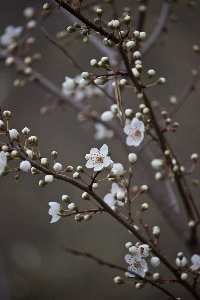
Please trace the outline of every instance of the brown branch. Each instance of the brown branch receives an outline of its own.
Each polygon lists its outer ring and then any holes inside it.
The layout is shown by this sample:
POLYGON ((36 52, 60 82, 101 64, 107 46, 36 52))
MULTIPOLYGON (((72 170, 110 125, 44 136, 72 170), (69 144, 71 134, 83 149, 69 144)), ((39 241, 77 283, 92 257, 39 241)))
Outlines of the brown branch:
MULTIPOLYGON (((133 233, 138 240, 144 244, 148 244, 148 240, 147 240, 130 224, 125 220, 118 214, 111 209, 94 191, 89 189, 89 187, 84 185, 73 179, 65 175, 52 173, 50 170, 31 159, 24 153, 20 146, 16 146, 15 148, 11 142, 10 144, 8 144, 9 148, 9 152, 10 151, 16 150, 18 152, 19 156, 22 160, 28 160, 31 164, 31 165, 45 174, 54 176, 54 178, 64 181, 86 192, 102 206, 108 214, 109 214, 131 232, 133 233)), ((160 258, 161 262, 172 272, 177 279, 179 283, 187 289, 193 295, 195 299, 199 300, 199 296, 196 291, 192 288, 188 282, 182 280, 180 274, 168 260, 152 245, 151 248, 154 255, 160 258)))
MULTIPOLYGON (((64 250, 67 252, 77 256, 81 256, 86 257, 93 260, 98 264, 103 266, 107 266, 107 267, 125 272, 127 272, 127 270, 126 269, 122 267, 105 261, 89 253, 81 252, 73 249, 69 249, 64 247, 64 250)), ((155 281, 145 278, 145 279, 138 274, 133 273, 135 272, 128 271, 131 273, 136 275, 137 276, 135 279, 139 278, 140 280, 140 282, 148 283, 153 286, 154 286, 159 289, 163 292, 169 296, 173 299, 176 299, 176 297, 174 296, 160 285, 158 285, 155 281)))

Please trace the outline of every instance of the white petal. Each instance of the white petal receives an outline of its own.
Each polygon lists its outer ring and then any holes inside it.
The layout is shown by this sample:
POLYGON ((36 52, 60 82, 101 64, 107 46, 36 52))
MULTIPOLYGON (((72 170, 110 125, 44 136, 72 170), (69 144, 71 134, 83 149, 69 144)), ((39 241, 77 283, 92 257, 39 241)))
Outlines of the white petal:
POLYGON ((100 153, 102 156, 106 156, 108 153, 108 147, 105 143, 100 149, 100 153))
POLYGON ((131 126, 132 128, 131 124, 126 124, 124 128, 124 132, 128 135, 130 131, 131 126))
POLYGON ((94 167, 94 171, 98 171, 102 170, 105 166, 104 167, 104 163, 99 163, 94 167))
POLYGON ((111 207, 115 205, 116 201, 113 197, 114 196, 110 193, 106 195, 103 200, 104 200, 104 201, 107 205, 111 207))

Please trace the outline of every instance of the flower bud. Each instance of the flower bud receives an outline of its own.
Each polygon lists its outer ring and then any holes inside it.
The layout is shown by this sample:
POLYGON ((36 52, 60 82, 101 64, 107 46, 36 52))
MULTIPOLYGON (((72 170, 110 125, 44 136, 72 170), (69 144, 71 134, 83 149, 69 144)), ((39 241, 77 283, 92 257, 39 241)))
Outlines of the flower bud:
POLYGON ((53 7, 48 3, 47 3, 43 5, 43 9, 45 10, 49 10, 53 7))
POLYGON ((55 163, 53 167, 54 171, 59 172, 62 170, 62 164, 61 164, 57 162, 58 163, 55 163))
POLYGON ((75 215, 75 220, 79 222, 80 222, 84 219, 84 215, 80 214, 76 214, 78 215, 75 215))
POLYGON ((125 245, 126 248, 128 249, 134 245, 130 242, 127 242, 125 245))
POLYGON ((151 260, 151 265, 155 267, 159 266, 160 264, 160 259, 157 257, 152 257, 151 260))
POLYGON ((77 172, 76 171, 73 175, 73 178, 77 179, 81 179, 81 177, 79 173, 77 172))
POLYGON ((152 69, 147 72, 148 76, 148 78, 151 78, 155 75, 155 71, 152 69))
POLYGON ((71 203, 68 205, 68 209, 72 211, 77 211, 78 209, 78 207, 74 204, 76 203, 71 203))
POLYGON ((29 161, 25 160, 26 161, 22 161, 20 164, 20 167, 19 167, 21 171, 25 172, 26 173, 31 169, 31 165, 29 161))
MULTIPOLYGON (((140 36, 140 32, 138 31, 134 31, 133 33, 136 39, 138 39, 140 36)), ((138 50, 137 52, 139 52, 138 50)))
POLYGON ((39 186, 42 187, 44 187, 47 183, 46 184, 45 180, 40 180, 39 182, 39 186))
POLYGON ((90 61, 90 65, 97 68, 99 67, 98 63, 96 59, 93 59, 90 61))
POLYGON ((141 206, 141 211, 144 211, 148 209, 148 204, 147 203, 143 203, 141 206))
POLYGON ((140 52, 139 51, 135 51, 133 54, 133 58, 136 60, 140 59, 142 56, 140 52))
POLYGON ((99 17, 101 17, 103 13, 103 10, 101 9, 97 9, 96 12, 99 17))
POLYGON ((131 20, 131 17, 128 15, 127 14, 125 18, 124 16, 124 20, 127 25, 129 25, 131 20))
POLYGON ((72 172, 73 170, 73 166, 69 166, 63 171, 68 172, 72 172))
POLYGON ((58 153, 56 151, 52 151, 51 156, 54 160, 55 159, 58 157, 58 153))
POLYGON ((159 273, 154 273, 153 276, 154 281, 155 280, 159 280, 161 277, 159 273))
POLYGON ((139 38, 142 40, 144 40, 146 37, 146 33, 144 32, 140 32, 139 34, 139 38))
POLYGON ((166 81, 166 79, 162 77, 160 77, 157 82, 157 84, 164 84, 166 81))
POLYGON ((192 228, 196 226, 196 222, 194 220, 190 220, 192 221, 189 221, 188 225, 191 229, 192 228))
POLYGON ((84 215, 84 220, 88 221, 92 218, 92 214, 88 214, 84 215))
POLYGON ((154 226, 152 232, 155 237, 158 238, 160 234, 160 227, 158 226, 154 226))
POLYGON ((134 164, 137 160, 137 155, 135 153, 131 153, 128 155, 128 159, 131 164, 134 164))
POLYGON ((14 58, 12 57, 7 57, 5 61, 5 65, 8 66, 10 66, 14 64, 14 58))
POLYGON ((142 185, 144 186, 141 186, 139 190, 139 194, 143 194, 144 193, 148 190, 148 186, 146 185, 142 185))
POLYGON ((94 189, 98 189, 99 185, 98 187, 98 183, 93 183, 92 188, 94 189))
POLYGON ((138 289, 140 289, 144 287, 144 284, 139 282, 135 284, 135 287, 138 289))
POLYGON ((198 160, 198 154, 197 153, 193 153, 191 156, 191 159, 194 164, 196 164, 198 160))
POLYGON ((90 80, 90 74, 87 72, 82 72, 81 75, 82 79, 86 80, 90 80))
POLYGON ((26 139, 30 133, 30 131, 26 126, 22 131, 23 134, 26 139))
POLYGON ((110 111, 105 111, 101 116, 101 120, 105 122, 107 122, 111 121, 114 117, 113 113, 110 111))
POLYGON ((3 131, 5 130, 5 125, 3 121, 1 119, 0 122, 0 130, 3 131))
POLYGON ((188 276, 187 273, 182 273, 181 276, 182 281, 183 280, 187 280, 188 276))
POLYGON ((88 193, 86 192, 85 191, 82 195, 82 199, 86 200, 90 200, 90 197, 88 193))
POLYGON ((9 134, 12 141, 16 141, 19 142, 19 134, 16 129, 11 129, 10 131, 9 129, 9 134))
POLYGON ((52 183, 54 179, 53 175, 45 175, 45 178, 44 179, 46 183, 52 183))
POLYGON ((69 204, 71 203, 70 199, 68 195, 62 195, 62 201, 63 201, 69 204))
POLYGON ((177 257, 175 262, 178 267, 182 267, 185 268, 186 267, 188 262, 186 257, 183 256, 181 260, 179 257, 177 257))
POLYGON ((125 193, 123 192, 117 192, 116 196, 118 200, 124 202, 125 200, 125 193))
POLYGON ((114 278, 114 283, 119 284, 123 284, 126 282, 119 276, 118 276, 114 278))
POLYGON ((113 104, 110 106, 110 110, 113 114, 117 114, 118 112, 118 105, 117 104, 113 104))
POLYGON ((46 167, 49 165, 47 158, 41 158, 41 164, 46 167))
POLYGON ((72 33, 76 31, 76 29, 74 27, 70 26, 67 27, 67 32, 72 33))

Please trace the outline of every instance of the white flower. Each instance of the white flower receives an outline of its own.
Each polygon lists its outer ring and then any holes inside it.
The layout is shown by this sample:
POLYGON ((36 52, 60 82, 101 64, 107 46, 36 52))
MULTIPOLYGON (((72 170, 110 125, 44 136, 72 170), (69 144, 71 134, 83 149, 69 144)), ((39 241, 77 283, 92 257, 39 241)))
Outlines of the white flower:
POLYGON ((11 129, 10 131, 9 129, 9 133, 11 140, 14 140, 12 141, 17 140, 18 140, 19 136, 19 134, 17 130, 15 129, 11 129))
POLYGON ((61 216, 57 215, 61 213, 61 205, 59 203, 55 202, 49 202, 50 208, 48 212, 50 216, 51 214, 52 218, 52 219, 50 223, 58 222, 57 221, 61 218, 59 217, 61 216))
POLYGON ((118 192, 120 192, 124 193, 123 189, 116 183, 114 183, 116 182, 112 183, 111 193, 109 193, 106 195, 105 195, 104 199, 103 199, 106 204, 111 207, 116 205, 117 203, 119 206, 123 206, 124 204, 124 202, 120 201, 117 200, 117 196, 116 196, 118 192))
POLYGON ((20 170, 26 173, 31 169, 31 165, 29 161, 25 160, 26 161, 22 161, 20 164, 20 170))
POLYGON ((147 257, 149 254, 149 246, 147 244, 143 244, 139 246, 139 250, 141 257, 147 257))
POLYGON ((74 90, 74 89, 76 86, 76 81, 74 79, 67 76, 65 78, 65 82, 62 83, 62 90, 64 93, 70 91, 74 90))
POLYGON ((144 137, 144 133, 145 129, 144 124, 143 122, 136 118, 133 118, 131 124, 129 124, 125 125, 124 130, 124 131, 128 136, 126 140, 127 145, 132 146, 139 146, 142 141, 144 137))
POLYGON ((142 277, 146 276, 145 275, 145 271, 143 270, 147 269, 147 264, 145 260, 129 254, 126 254, 125 257, 126 262, 129 264, 128 270, 134 273, 127 272, 129 273, 127 273, 129 277, 136 277, 134 276, 138 274, 142 277))
POLYGON ((62 164, 58 163, 55 163, 53 167, 53 168, 56 172, 60 172, 62 169, 62 164))
POLYGON ((45 179, 44 179, 46 183, 52 183, 54 179, 53 175, 45 175, 45 179))
POLYGON ((195 270, 199 269, 200 271, 200 256, 196 254, 194 254, 191 259, 192 263, 193 263, 190 267, 191 270, 195 270))
POLYGON ((23 27, 19 26, 20 27, 9 26, 5 28, 5 33, 0 37, 0 41, 1 45, 5 46, 9 46, 14 40, 20 36, 23 29, 23 27))
POLYGON ((107 156, 108 154, 108 147, 105 143, 99 150, 96 148, 92 148, 90 151, 90 159, 87 161, 86 166, 88 168, 94 168, 94 171, 99 171, 106 167, 108 167, 112 162, 109 156, 107 156))
POLYGON ((124 172, 124 168, 122 164, 120 163, 114 163, 112 168, 111 171, 116 170, 118 171, 118 176, 123 176, 124 172))
POLYGON ((6 155, 4 151, 1 151, 0 154, 0 176, 1 176, 5 169, 7 163, 7 159, 6 155))

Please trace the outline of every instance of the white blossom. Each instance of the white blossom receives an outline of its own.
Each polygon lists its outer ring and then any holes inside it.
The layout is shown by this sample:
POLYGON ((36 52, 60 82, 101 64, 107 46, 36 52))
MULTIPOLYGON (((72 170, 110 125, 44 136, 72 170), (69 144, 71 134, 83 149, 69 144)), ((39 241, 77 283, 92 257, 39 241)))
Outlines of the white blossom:
POLYGON ((111 192, 106 195, 105 195, 104 199, 103 199, 106 204, 111 207, 116 205, 117 203, 119 206, 123 206, 124 204, 124 202, 117 200, 117 196, 116 196, 118 192, 120 192, 124 193, 123 189, 116 183, 115 182, 113 183, 112 184, 111 192))
POLYGON ((143 122, 136 118, 133 118, 131 124, 126 124, 124 128, 124 131, 128 136, 126 140, 127 145, 132 146, 139 146, 142 141, 144 137, 144 133, 145 129, 144 124, 143 122))
POLYGON ((5 33, 0 37, 0 41, 1 45, 5 46, 9 46, 12 42, 20 36, 23 29, 23 27, 19 26, 20 27, 16 27, 9 25, 11 26, 9 26, 5 28, 5 33))
POLYGON ((26 161, 22 161, 20 164, 20 170, 26 173, 31 169, 31 165, 29 161, 25 160, 26 161))
POLYGON ((74 79, 67 76, 65 78, 65 82, 62 83, 62 90, 64 93, 70 91, 74 90, 74 89, 76 86, 76 81, 74 79))
POLYGON ((129 265, 128 270, 131 272, 127 272, 127 275, 130 277, 135 277, 137 274, 144 278, 145 274, 145 271, 143 270, 147 269, 147 264, 145 260, 137 257, 138 256, 127 254, 125 256, 125 260, 129 265), (132 272, 134 273, 131 273, 132 272))
POLYGON ((194 254, 191 258, 192 263, 193 263, 190 267, 191 270, 200 270, 200 255, 194 254))
POLYGON ((0 176, 1 176, 5 169, 7 163, 7 159, 6 155, 4 151, 1 151, 0 154, 0 176))
POLYGON ((139 246, 139 250, 141 257, 147 257, 149 254, 150 248, 149 250, 149 245, 145 244, 143 244, 139 246))
POLYGON ((59 203, 55 202, 49 202, 50 208, 48 212, 50 216, 51 214, 52 218, 52 219, 50 223, 58 222, 57 221, 61 218, 59 217, 61 216, 57 215, 61 213, 61 205, 59 203))
POLYGON ((118 171, 118 176, 123 176, 124 172, 124 168, 122 164, 120 163, 114 163, 112 168, 111 171, 116 170, 118 171))
POLYGON ((92 148, 90 151, 90 159, 87 161, 86 166, 88 168, 94 168, 94 171, 99 171, 106 167, 108 167, 112 162, 109 156, 108 155, 108 147, 105 143, 99 150, 96 148, 92 148))

